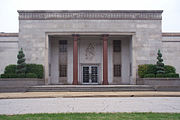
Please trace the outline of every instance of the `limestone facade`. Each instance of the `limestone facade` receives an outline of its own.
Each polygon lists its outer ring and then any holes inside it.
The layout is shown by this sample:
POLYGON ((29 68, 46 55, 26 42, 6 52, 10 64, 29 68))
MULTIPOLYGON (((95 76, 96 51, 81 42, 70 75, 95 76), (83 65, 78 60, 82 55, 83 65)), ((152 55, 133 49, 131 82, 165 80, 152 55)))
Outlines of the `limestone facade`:
POLYGON ((0 49, 0 54, 8 57, 1 61, 1 74, 5 66, 5 65, 16 62, 16 57, 18 49, 23 48, 26 58, 26 63, 35 63, 44 65, 45 73, 45 84, 72 84, 73 80, 73 56, 74 40, 73 36, 74 34, 78 35, 78 80, 79 84, 83 84, 83 66, 85 65, 94 66, 92 65, 98 66, 98 84, 103 84, 103 39, 102 35, 108 35, 108 53, 107 51, 108 59, 108 80, 109 84, 136 84, 137 70, 139 64, 155 64, 156 62, 157 53, 158 49, 162 50, 165 63, 176 67, 178 73, 180 73, 180 67, 178 63, 180 59, 177 54, 180 54, 180 34, 176 34, 162 33, 162 11, 158 10, 123 11, 119 10, 111 11, 46 11, 23 11, 19 11, 19 31, 18 36, 15 37, 17 43, 11 44, 15 49, 10 57, 5 53, 10 50, 10 43, 8 42, 15 38, 5 36, 6 40, 2 41, 5 37, 0 36, 0 49), (59 74, 59 40, 67 40, 67 77, 60 81, 59 74), (113 40, 121 40, 121 51, 116 60, 113 56, 113 40), (121 62, 121 77, 114 77, 114 62, 121 62), (7 44, 6 51, 1 50, 5 46, 3 44, 7 44))

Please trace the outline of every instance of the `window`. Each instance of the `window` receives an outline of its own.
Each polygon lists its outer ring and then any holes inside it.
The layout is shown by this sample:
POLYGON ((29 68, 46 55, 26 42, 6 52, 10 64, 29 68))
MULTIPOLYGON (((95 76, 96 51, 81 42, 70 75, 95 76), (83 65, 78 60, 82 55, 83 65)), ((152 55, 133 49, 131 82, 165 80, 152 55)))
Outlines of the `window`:
POLYGON ((132 76, 132 63, 130 63, 130 76, 132 76))
POLYGON ((67 52, 67 40, 60 40, 59 43, 59 52, 67 52))
POLYGON ((59 76, 62 77, 67 77, 67 65, 60 65, 59 68, 59 76))
POLYGON ((113 40, 113 52, 121 52, 121 40, 113 40))
POLYGON ((121 77, 121 65, 119 64, 115 64, 114 67, 114 77, 121 77))

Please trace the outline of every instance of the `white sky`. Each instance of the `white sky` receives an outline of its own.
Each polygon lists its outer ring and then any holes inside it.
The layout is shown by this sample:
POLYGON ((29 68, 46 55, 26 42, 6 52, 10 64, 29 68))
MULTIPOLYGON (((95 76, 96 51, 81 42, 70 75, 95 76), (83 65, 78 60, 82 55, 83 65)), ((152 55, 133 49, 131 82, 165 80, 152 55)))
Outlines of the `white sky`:
POLYGON ((0 32, 18 32, 18 15, 17 10, 164 10, 163 14, 162 27, 162 31, 165 32, 180 32, 180 0, 0 0, 0 32))

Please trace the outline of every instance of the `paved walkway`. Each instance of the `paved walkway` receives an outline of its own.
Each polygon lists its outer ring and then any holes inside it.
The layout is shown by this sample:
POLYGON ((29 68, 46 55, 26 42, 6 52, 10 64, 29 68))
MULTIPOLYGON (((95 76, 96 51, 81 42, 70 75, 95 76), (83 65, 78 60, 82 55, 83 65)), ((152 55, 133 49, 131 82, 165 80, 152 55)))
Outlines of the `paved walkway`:
POLYGON ((84 98, 47 98, 15 99, 0 99, 0 114, 16 114, 37 113, 54 113, 81 112, 169 112, 171 113, 176 112, 180 113, 180 97, 107 97, 103 98, 105 97, 98 98, 100 97, 86 98, 88 97, 84 98))
POLYGON ((61 97, 65 98, 78 97, 180 97, 180 92, 171 92, 163 91, 165 92, 157 91, 130 91, 128 92, 26 92, 8 93, 0 93, 0 99, 9 99, 26 98, 56 98, 61 97))

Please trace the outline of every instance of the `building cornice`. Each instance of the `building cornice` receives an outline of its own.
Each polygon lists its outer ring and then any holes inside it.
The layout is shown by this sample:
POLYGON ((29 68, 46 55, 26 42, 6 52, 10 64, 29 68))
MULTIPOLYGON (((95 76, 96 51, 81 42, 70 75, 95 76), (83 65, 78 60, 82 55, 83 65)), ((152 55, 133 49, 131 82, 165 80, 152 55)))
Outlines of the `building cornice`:
POLYGON ((166 32, 161 34, 163 35, 161 36, 166 37, 180 37, 180 32, 166 32))
POLYGON ((1 32, 3 33, 0 32, 0 37, 18 37, 18 33, 5 33, 1 32))
POLYGON ((18 10, 20 20, 70 20, 74 19, 83 20, 161 20, 162 18, 162 10, 18 10))

